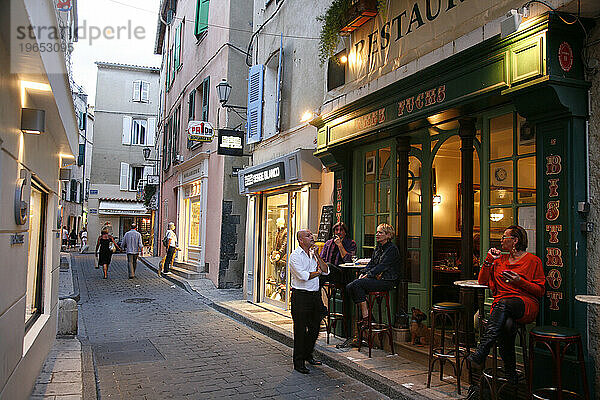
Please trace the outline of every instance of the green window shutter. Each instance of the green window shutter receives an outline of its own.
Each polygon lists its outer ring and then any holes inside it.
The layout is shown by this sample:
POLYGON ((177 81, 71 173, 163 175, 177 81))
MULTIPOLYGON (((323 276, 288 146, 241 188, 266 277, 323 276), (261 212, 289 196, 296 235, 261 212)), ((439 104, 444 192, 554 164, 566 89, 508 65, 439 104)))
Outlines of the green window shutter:
POLYGON ((174 53, 174 67, 175 71, 179 68, 180 64, 180 60, 181 38, 181 33, 182 23, 180 23, 178 27, 177 26, 175 34, 174 53))
POLYGON ((209 110, 209 97, 210 81, 210 77, 206 77, 203 82, 202 105, 202 120, 204 121, 208 121, 209 115, 208 116, 209 110))
POLYGON ((207 30, 208 22, 209 0, 197 0, 197 5, 195 27, 195 35, 197 36, 201 34, 207 30))

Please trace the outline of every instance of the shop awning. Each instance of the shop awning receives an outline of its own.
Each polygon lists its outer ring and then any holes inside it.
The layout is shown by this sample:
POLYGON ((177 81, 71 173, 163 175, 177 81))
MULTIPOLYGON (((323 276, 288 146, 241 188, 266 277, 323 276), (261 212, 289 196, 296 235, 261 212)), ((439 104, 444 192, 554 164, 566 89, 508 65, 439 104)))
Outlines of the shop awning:
POLYGON ((101 200, 98 212, 99 214, 120 215, 151 215, 147 209, 142 202, 115 201, 107 200, 101 200))

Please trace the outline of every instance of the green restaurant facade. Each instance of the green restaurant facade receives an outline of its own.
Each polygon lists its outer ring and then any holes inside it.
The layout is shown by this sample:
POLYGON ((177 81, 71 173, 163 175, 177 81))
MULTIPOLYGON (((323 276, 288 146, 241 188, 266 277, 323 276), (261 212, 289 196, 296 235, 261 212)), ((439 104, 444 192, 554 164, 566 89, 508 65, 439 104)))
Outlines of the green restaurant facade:
MULTIPOLYGON (((318 128, 316 156, 334 175, 334 205, 337 219, 348 223, 359 248, 359 257, 369 257, 375 244, 374 235, 376 225, 385 221, 396 228, 396 238, 403 260, 404 281, 394 299, 396 309, 419 308, 426 312, 437 301, 457 298, 457 290, 451 285, 452 279, 475 279, 478 268, 477 263, 490 246, 497 246, 503 230, 511 224, 522 224, 529 234, 529 250, 542 259, 547 280, 537 324, 573 327, 581 332, 587 360, 587 306, 575 300, 575 294, 587 294, 587 221, 588 199, 586 127, 589 83, 585 81, 582 60, 583 33, 579 26, 564 24, 557 15, 550 13, 531 19, 516 32, 504 38, 497 35, 320 116, 311 123, 318 128)), ((594 377, 593 362, 587 362, 588 376, 594 377)), ((564 368, 567 374, 576 368, 564 368)))

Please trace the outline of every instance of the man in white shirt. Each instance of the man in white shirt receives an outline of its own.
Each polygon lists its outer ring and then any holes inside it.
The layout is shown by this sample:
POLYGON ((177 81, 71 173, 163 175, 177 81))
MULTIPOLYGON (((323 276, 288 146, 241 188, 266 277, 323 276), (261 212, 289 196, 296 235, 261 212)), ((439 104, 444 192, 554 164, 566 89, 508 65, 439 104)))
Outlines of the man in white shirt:
POLYGON ((165 237, 168 241, 167 252, 165 261, 163 269, 163 273, 167 274, 170 273, 170 267, 176 250, 178 250, 177 245, 177 237, 175 233, 175 225, 173 222, 169 222, 167 231, 165 237))
POLYGON ((136 225, 134 222, 131 226, 131 230, 125 233, 122 241, 122 245, 126 250, 128 262, 129 274, 129 279, 133 279, 135 277, 135 273, 137 265, 137 260, 139 255, 143 250, 143 243, 141 235, 136 229, 136 225))
POLYGON ((319 332, 322 308, 322 302, 319 287, 319 276, 329 274, 328 266, 319 255, 314 240, 313 234, 308 230, 299 230, 296 235, 299 246, 291 254, 289 258, 292 291, 291 300, 291 311, 294 329, 294 347, 293 354, 294 370, 304 374, 309 373, 304 361, 308 361, 311 365, 321 365, 321 361, 315 360, 312 355, 319 332))

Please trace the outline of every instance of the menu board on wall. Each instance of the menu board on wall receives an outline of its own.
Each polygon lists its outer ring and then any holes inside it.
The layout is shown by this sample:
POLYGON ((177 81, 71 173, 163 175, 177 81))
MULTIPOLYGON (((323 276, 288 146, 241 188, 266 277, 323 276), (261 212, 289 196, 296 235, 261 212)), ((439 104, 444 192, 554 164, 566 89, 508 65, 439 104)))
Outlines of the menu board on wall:
POLYGON ((333 224, 334 212, 334 205, 323 205, 321 215, 319 226, 317 241, 324 242, 330 239, 331 233, 331 229, 333 224))

